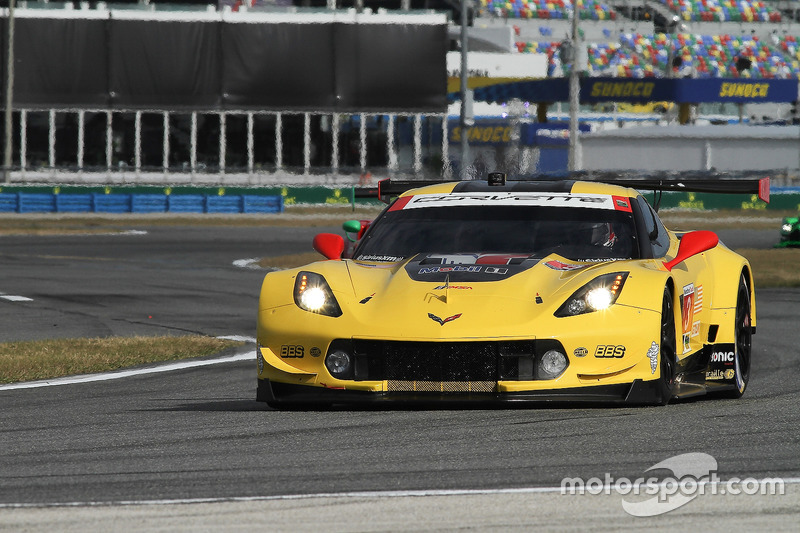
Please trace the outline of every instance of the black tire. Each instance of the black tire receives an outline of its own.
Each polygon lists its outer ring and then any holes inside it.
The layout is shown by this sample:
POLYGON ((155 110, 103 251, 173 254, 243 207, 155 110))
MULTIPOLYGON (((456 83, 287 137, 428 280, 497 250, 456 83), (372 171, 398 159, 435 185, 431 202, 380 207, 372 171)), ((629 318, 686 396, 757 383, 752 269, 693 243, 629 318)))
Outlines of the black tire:
POLYGON ((662 302, 660 343, 659 363, 660 377, 660 396, 659 401, 660 405, 666 405, 672 397, 675 389, 677 363, 676 358, 677 339, 675 322, 674 303, 672 292, 669 287, 665 287, 662 302))
POLYGON ((743 272, 740 279, 737 295, 734 330, 734 341, 735 345, 734 356, 734 388, 725 392, 722 396, 730 398, 740 398, 746 390, 750 375, 752 344, 751 310, 750 295, 747 279, 743 272))

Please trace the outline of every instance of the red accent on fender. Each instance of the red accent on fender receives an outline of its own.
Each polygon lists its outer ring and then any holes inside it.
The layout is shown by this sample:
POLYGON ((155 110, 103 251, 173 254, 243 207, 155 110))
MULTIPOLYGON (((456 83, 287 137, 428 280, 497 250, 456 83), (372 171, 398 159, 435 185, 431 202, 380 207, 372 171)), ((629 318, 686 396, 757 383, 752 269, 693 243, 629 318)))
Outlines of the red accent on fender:
POLYGON ((664 267, 670 272, 676 265, 693 256, 713 248, 718 245, 719 239, 715 232, 704 230, 686 233, 681 239, 677 256, 673 260, 664 263, 664 267))
POLYGON ((392 205, 389 210, 390 211, 402 210, 409 202, 414 196, 408 196, 402 197, 397 199, 392 205))
POLYGON ((770 177, 766 177, 759 180, 759 188, 758 197, 765 202, 768 203, 770 202, 770 177))
POLYGON ((335 260, 340 260, 345 247, 344 238, 340 235, 328 233, 320 233, 315 236, 312 243, 314 249, 328 259, 335 260))

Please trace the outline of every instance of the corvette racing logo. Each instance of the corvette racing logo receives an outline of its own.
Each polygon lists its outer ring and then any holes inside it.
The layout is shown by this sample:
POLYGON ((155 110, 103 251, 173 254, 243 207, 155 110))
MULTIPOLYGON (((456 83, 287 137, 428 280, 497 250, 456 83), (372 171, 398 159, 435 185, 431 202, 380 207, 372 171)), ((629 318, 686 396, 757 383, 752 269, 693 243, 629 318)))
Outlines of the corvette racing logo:
POLYGON ((443 326, 443 325, 447 323, 455 320, 461 317, 463 315, 460 313, 443 319, 437 316, 432 313, 428 313, 428 317, 443 326))

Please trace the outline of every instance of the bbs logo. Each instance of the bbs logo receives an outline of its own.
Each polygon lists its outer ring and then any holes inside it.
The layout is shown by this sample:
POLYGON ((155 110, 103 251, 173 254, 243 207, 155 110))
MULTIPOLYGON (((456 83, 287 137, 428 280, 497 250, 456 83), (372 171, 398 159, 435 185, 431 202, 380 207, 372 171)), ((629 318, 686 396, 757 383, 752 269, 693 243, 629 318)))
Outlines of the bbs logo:
POLYGON ((624 355, 626 350, 625 346, 619 345, 598 345, 595 350, 594 357, 599 358, 622 358, 624 355))
POLYGON ((280 358, 304 358, 304 347, 301 345, 281 345, 280 358))
POLYGON ((711 362, 717 362, 730 363, 734 362, 734 352, 730 351, 718 351, 720 352, 714 351, 716 352, 712 352, 711 358, 711 362))

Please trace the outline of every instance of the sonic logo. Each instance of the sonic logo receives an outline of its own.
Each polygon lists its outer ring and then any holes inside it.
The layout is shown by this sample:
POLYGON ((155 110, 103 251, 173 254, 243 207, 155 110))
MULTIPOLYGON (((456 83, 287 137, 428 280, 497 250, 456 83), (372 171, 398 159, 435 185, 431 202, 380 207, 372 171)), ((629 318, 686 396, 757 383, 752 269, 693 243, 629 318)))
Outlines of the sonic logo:
POLYGON ((722 362, 726 364, 732 364, 735 359, 735 355, 733 351, 716 351, 712 353, 711 358, 710 357, 711 362, 722 362))

